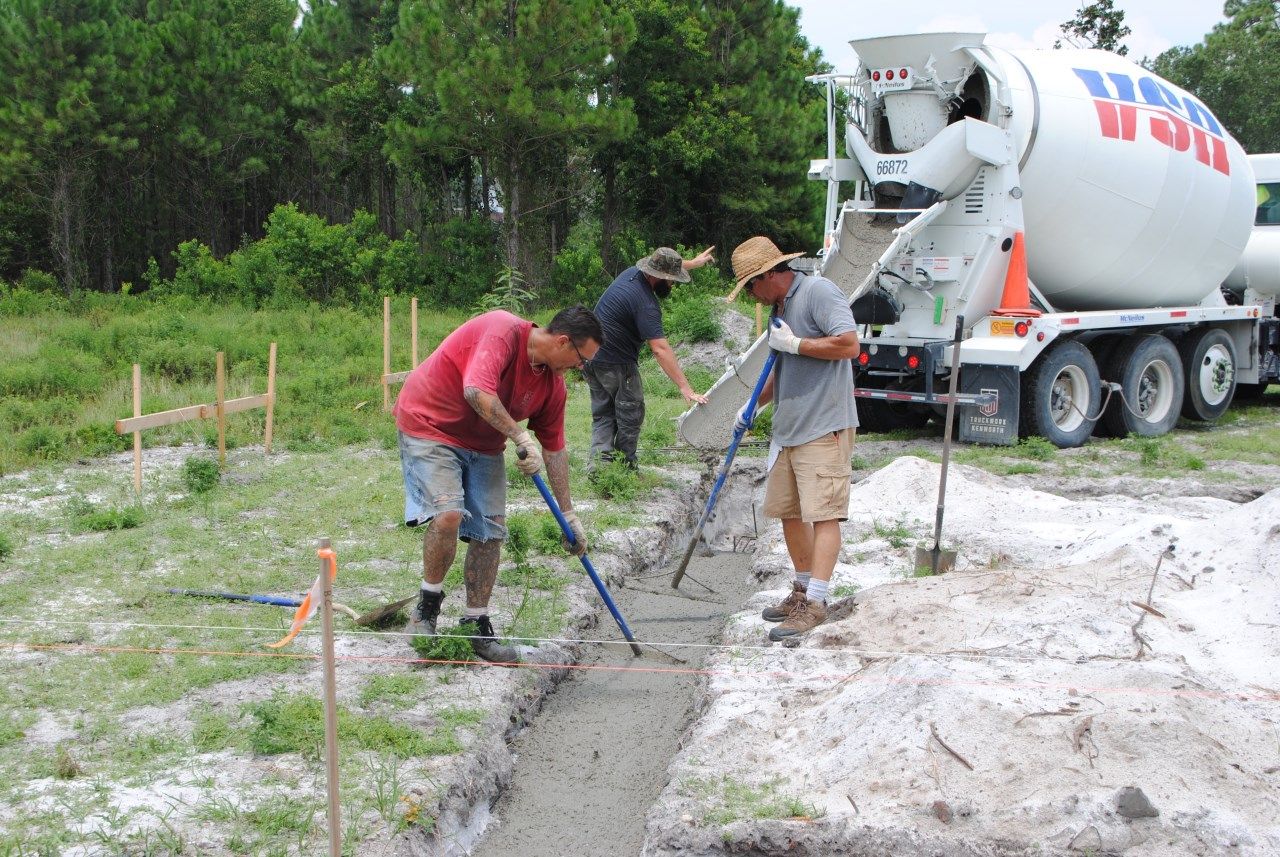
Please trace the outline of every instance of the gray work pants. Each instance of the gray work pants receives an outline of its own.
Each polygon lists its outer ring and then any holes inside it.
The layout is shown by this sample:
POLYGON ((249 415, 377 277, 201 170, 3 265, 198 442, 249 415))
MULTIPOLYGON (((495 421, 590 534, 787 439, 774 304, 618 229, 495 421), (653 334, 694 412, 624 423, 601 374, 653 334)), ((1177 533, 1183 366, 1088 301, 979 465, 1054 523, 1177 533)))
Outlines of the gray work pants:
POLYGON ((592 467, 599 460, 613 460, 618 452, 631 467, 636 466, 636 451, 645 411, 641 378, 637 364, 597 364, 587 363, 582 371, 591 393, 592 431, 590 455, 592 467))

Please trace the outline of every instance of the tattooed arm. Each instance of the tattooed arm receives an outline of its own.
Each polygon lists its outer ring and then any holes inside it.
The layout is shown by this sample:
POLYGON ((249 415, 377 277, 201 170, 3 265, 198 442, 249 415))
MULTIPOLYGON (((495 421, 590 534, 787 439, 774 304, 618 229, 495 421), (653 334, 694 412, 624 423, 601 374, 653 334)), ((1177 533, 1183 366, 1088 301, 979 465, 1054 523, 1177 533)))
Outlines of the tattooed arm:
POLYGON ((544 454, 548 484, 554 496, 562 511, 567 512, 573 508, 569 484, 569 454, 567 448, 556 452, 548 452, 544 454))
POLYGON ((463 394, 466 401, 488 424, 508 438, 514 441, 523 430, 510 415, 496 395, 484 391, 474 386, 469 386, 464 388, 463 394))

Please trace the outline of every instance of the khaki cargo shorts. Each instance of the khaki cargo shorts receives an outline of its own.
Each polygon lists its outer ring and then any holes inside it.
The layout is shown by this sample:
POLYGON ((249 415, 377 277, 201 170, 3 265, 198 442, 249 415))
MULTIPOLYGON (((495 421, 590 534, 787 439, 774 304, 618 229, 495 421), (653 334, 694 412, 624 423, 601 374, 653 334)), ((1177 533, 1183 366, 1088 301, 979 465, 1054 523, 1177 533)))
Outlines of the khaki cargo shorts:
POLYGON ((799 446, 783 448, 768 476, 763 511, 766 517, 780 519, 800 519, 807 523, 831 520, 847 520, 850 488, 851 458, 856 429, 848 428, 838 432, 832 432, 799 446))

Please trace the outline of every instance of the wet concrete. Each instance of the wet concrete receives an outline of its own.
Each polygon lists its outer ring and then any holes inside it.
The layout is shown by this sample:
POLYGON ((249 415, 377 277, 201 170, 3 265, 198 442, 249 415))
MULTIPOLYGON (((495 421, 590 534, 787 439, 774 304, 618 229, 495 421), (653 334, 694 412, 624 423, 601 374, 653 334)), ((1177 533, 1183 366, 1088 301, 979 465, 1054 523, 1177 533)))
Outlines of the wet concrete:
MULTIPOLYGON (((703 681, 698 672, 709 649, 702 647, 670 648, 672 654, 688 662, 681 664, 648 649, 643 657, 635 658, 627 646, 588 644, 581 667, 552 694, 531 726, 515 739, 516 766, 511 785, 496 804, 489 829, 471 854, 481 857, 537 857, 638 855, 643 847, 645 815, 665 784, 668 766, 691 719, 703 681)), ((638 641, 706 644, 719 642, 723 623, 759 586, 749 579, 750 554, 721 553, 714 556, 692 558, 687 574, 717 590, 710 594, 686 577, 680 591, 717 599, 719 604, 619 587, 612 594, 638 641)), ((622 639, 615 622, 603 610, 599 626, 585 633, 584 639, 622 639)), ((669 589, 670 567, 664 574, 630 583, 657 591, 669 589)))

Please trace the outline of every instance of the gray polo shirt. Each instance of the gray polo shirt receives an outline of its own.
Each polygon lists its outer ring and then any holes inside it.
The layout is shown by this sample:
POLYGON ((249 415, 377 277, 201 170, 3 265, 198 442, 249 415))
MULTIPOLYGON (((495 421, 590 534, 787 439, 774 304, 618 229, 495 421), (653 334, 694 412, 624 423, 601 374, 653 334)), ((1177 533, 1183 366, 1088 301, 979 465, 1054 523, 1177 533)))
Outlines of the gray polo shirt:
MULTIPOLYGON (((780 352, 774 370, 774 395, 773 440, 784 447, 796 446, 816 439, 824 434, 859 425, 853 393, 853 370, 851 360, 833 361, 780 352)), ((834 283, 824 278, 795 273, 793 283, 786 296, 781 317, 798 337, 807 338, 834 336, 857 329, 847 298, 834 283)))

